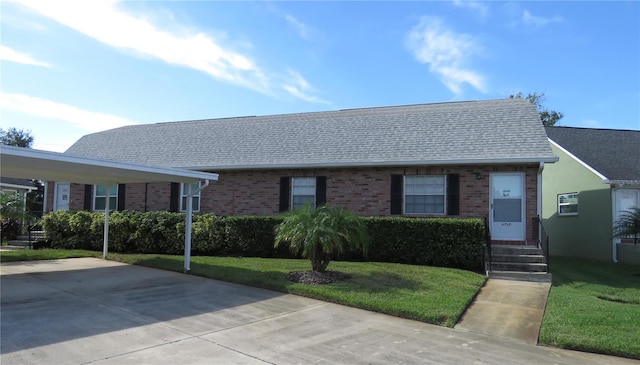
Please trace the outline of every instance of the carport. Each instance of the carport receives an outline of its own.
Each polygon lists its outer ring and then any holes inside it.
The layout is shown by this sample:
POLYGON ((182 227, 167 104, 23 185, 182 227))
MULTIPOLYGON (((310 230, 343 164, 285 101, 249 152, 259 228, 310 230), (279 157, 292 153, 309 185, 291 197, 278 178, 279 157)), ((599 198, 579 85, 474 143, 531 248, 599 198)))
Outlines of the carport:
MULTIPOLYGON (((185 183, 187 188, 187 197, 185 237, 184 266, 185 273, 190 271, 191 241, 191 232, 193 208, 192 203, 192 196, 202 189, 209 185, 210 181, 218 181, 218 174, 180 169, 133 164, 115 161, 100 160, 54 152, 2 145, 0 149, 0 175, 6 177, 32 179, 38 179, 46 181, 61 181, 84 184, 112 186, 116 184, 164 182, 174 182, 185 183), (196 182, 204 182, 197 191, 191 191, 191 184, 196 182)), ((107 192, 106 200, 103 249, 103 258, 107 257, 108 249, 109 219, 109 188, 107 192)))

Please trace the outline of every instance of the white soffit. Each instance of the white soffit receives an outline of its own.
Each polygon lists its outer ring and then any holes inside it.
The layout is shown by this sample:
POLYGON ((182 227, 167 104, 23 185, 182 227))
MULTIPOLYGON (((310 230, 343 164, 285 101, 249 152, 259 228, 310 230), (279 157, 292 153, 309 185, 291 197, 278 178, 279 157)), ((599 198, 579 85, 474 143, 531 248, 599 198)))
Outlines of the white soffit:
POLYGON ((0 149, 0 176, 16 178, 35 179, 50 181, 59 181, 89 184, 98 184, 103 185, 121 183, 176 182, 189 183, 204 180, 218 180, 218 174, 172 168, 158 167, 95 159, 54 152, 2 145, 0 149))

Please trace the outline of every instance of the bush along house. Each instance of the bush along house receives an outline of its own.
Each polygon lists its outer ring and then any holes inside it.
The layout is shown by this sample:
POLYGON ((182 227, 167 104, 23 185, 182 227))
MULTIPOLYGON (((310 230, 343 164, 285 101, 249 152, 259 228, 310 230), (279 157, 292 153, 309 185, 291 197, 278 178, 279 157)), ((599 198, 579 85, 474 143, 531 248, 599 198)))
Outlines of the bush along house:
MULTIPOLYGON (((219 180, 193 196, 194 211, 221 215, 275 215, 302 206, 307 202, 342 206, 361 216, 450 217, 488 217, 494 243, 513 244, 536 243, 538 226, 534 219, 541 214, 541 174, 545 164, 558 161, 552 151, 536 107, 521 98, 368 108, 266 116, 254 116, 127 126, 84 136, 67 150, 67 154, 148 165, 181 168, 220 173, 219 180)), ((48 182, 48 206, 50 210, 62 209, 99 211, 104 209, 108 188, 111 207, 121 210, 151 211, 156 210, 183 211, 186 205, 186 187, 176 183, 99 186, 71 184, 67 182, 48 182)))

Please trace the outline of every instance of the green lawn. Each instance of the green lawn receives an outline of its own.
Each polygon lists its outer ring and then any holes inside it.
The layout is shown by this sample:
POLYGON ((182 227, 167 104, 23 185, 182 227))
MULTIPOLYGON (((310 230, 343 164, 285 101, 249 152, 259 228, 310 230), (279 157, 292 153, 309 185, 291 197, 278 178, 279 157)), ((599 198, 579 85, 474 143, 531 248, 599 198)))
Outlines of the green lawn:
POLYGON ((102 257, 102 252, 79 250, 69 250, 47 249, 36 250, 26 249, 19 249, 21 250, 0 251, 0 262, 26 261, 35 260, 47 260, 85 257, 102 257))
POLYGON ((601 353, 640 359, 640 265, 629 265, 569 258, 553 257, 550 264, 553 280, 540 335, 540 343, 551 346, 601 353))

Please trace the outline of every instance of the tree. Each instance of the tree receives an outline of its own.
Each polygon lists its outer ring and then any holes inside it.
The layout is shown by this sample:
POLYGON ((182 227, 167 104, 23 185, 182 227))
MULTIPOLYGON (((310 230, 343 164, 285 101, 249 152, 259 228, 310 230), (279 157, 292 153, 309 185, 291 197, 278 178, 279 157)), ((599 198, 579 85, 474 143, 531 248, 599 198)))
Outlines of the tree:
POLYGON ((343 252, 346 248, 355 249, 360 248, 366 253, 368 246, 368 237, 364 220, 341 207, 334 207, 325 205, 315 209, 308 203, 304 208, 295 211, 285 216, 284 221, 276 229, 275 248, 284 243, 288 244, 293 253, 301 253, 302 256, 311 260, 312 270, 321 273, 325 272, 332 256, 343 252))
POLYGON ((629 210, 622 212, 620 216, 614 225, 613 233, 615 238, 621 238, 633 236, 634 238, 634 244, 638 244, 638 239, 640 235, 640 207, 634 207, 629 210))
POLYGON ((5 130, 0 128, 0 143, 5 145, 21 147, 27 148, 31 148, 33 144, 34 138, 31 134, 31 131, 26 131, 12 127, 5 130))
MULTIPOLYGON (((6 145, 27 148, 32 148, 34 140, 31 131, 19 129, 12 127, 5 130, 0 127, 0 143, 6 145)), ((36 190, 27 193, 27 202, 26 206, 27 210, 37 217, 42 216, 42 209, 44 198, 44 183, 39 180, 32 180, 32 183, 36 190)))
POLYGON ((517 94, 513 94, 509 96, 509 98, 526 99, 537 107, 539 111, 541 120, 544 126, 554 126, 558 121, 564 117, 564 113, 546 109, 542 104, 545 99, 545 94, 536 92, 530 93, 525 97, 523 97, 522 93, 518 92, 517 94))

